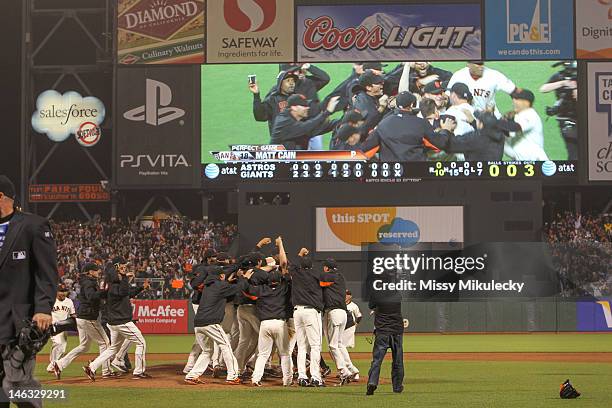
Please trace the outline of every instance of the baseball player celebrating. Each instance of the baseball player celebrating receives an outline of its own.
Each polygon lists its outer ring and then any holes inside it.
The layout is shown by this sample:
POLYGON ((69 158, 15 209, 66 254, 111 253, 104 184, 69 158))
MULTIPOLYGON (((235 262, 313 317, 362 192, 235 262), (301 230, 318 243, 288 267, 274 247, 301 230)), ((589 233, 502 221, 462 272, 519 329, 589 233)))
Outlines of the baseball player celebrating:
POLYGON ((357 326, 360 322, 362 318, 362 314, 357 304, 352 301, 352 293, 348 290, 346 290, 346 295, 345 299, 347 310, 352 316, 355 324, 344 331, 343 336, 343 345, 347 348, 355 348, 355 331, 357 326))
MULTIPOLYGON (((74 317, 76 313, 72 299, 67 298, 68 290, 64 285, 58 285, 58 289, 55 303, 52 310, 52 323, 56 323, 68 319, 68 317, 74 317)), ((47 368, 47 372, 54 373, 54 362, 60 359, 66 350, 67 342, 67 337, 66 332, 63 332, 51 337, 52 344, 50 354, 50 363, 47 368)))
POLYGON ((344 278, 342 274, 338 272, 336 261, 332 259, 328 259, 323 262, 323 274, 321 274, 320 286, 323 287, 323 295, 325 314, 326 331, 330 353, 336 363, 337 369, 340 375, 340 386, 349 383, 352 376, 359 373, 358 369, 353 365, 346 349, 342 342, 342 335, 347 323, 347 316, 345 296, 346 292, 346 286, 344 278))
POLYGON ((451 89, 455 83, 462 83, 466 85, 473 97, 472 107, 476 110, 487 110, 493 107, 497 118, 502 117, 495 104, 495 97, 498 89, 510 95, 515 91, 516 85, 501 72, 485 67, 483 61, 469 61, 466 67, 454 73, 447 86, 447 89, 451 89))
POLYGON ((510 138, 506 140, 504 152, 514 160, 529 161, 537 160, 542 161, 548 160, 548 157, 544 150, 544 138, 542 121, 538 114, 532 106, 534 101, 534 94, 530 91, 526 89, 517 89, 512 95, 514 111, 506 114, 507 118, 513 120, 518 127, 517 131, 509 133, 510 138))
MULTIPOLYGON (((202 351, 191 371, 185 377, 185 383, 192 385, 198 385, 204 383, 200 378, 207 368, 213 354, 213 342, 218 345, 227 367, 227 376, 226 383, 230 385, 238 385, 242 382, 238 376, 238 364, 231 348, 230 339, 221 326, 224 317, 227 300, 238 293, 238 285, 230 284, 226 279, 224 268, 217 266, 209 269, 199 307, 194 322, 196 337, 202 351)), ((247 280, 252 276, 254 272, 250 271, 244 275, 247 280)), ((233 281, 234 277, 230 275, 229 279, 233 281)))
MULTIPOLYGON (((88 263, 83 268, 79 278, 80 292, 78 296, 79 305, 77 310, 76 319, 76 323, 79 335, 79 345, 73 349, 65 356, 53 363, 53 370, 57 379, 60 379, 61 372, 72 363, 76 357, 89 351, 92 342, 96 342, 99 347, 99 353, 102 354, 110 347, 110 342, 106 334, 98 320, 98 316, 100 312, 101 299, 106 297, 106 292, 99 287, 98 280, 101 274, 101 270, 100 266, 94 263, 88 263)), ((108 378, 114 376, 108 361, 102 365, 102 372, 103 378, 108 378)))
POLYGON ((135 368, 133 372, 133 379, 147 379, 152 377, 145 372, 146 368, 146 342, 141 332, 132 320, 133 312, 130 297, 137 295, 142 288, 132 290, 131 285, 135 275, 127 270, 128 263, 121 257, 117 257, 112 260, 113 267, 109 271, 107 285, 108 289, 107 300, 108 324, 111 334, 111 346, 93 361, 82 368, 91 381, 95 381, 95 371, 110 359, 117 355, 126 339, 136 344, 135 357, 135 368))
POLYGON ((280 252, 279 256, 283 273, 273 271, 269 273, 267 283, 256 286, 251 285, 245 280, 240 281, 240 289, 256 302, 256 314, 261 322, 260 326, 258 344, 258 354, 252 378, 252 385, 261 386, 261 380, 263 376, 266 363, 270 357, 274 344, 277 348, 280 358, 284 386, 292 385, 292 375, 291 358, 289 350, 289 328, 287 322, 291 314, 290 287, 290 281, 286 275, 286 270, 287 261, 280 236, 276 241, 280 252))
POLYGON ((324 307, 322 291, 320 284, 320 273, 314 271, 312 267, 312 260, 307 256, 309 252, 307 248, 302 248, 299 253, 299 265, 294 265, 289 268, 292 284, 291 298, 294 309, 294 323, 297 337, 298 351, 297 361, 298 369, 298 386, 324 387, 321 375, 320 362, 322 335, 322 329, 321 312, 324 307), (309 383, 306 371, 306 355, 310 348, 310 369, 311 379, 309 383))

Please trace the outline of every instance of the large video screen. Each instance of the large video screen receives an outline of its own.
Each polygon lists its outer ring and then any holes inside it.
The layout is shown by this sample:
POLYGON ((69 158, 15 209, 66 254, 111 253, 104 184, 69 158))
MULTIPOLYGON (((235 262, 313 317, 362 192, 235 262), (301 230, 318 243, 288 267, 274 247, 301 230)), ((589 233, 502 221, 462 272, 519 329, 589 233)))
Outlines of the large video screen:
POLYGON ((575 108, 578 89, 576 63, 572 61, 457 62, 384 63, 382 67, 375 64, 331 63, 280 66, 275 64, 213 65, 202 66, 202 160, 205 181, 224 181, 230 176, 240 179, 311 179, 335 177, 349 179, 379 175, 384 168, 389 176, 529 177, 575 172, 572 162, 577 159, 577 122, 575 108), (404 129, 417 123, 390 119, 393 115, 422 117, 427 124, 416 142, 407 136, 417 136, 404 129), (406 103, 405 90, 415 96, 412 112, 398 112, 398 99, 406 103), (340 96, 337 105, 333 106, 333 96, 340 96), (304 95, 301 102, 293 94, 304 95))

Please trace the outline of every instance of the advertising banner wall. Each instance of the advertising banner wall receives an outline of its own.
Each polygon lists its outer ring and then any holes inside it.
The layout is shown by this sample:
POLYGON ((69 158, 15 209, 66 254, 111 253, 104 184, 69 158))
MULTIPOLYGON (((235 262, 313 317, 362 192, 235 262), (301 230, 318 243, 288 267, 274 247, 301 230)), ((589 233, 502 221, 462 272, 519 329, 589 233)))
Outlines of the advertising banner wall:
POLYGON ((577 315, 577 331, 612 331, 612 315, 610 303, 612 299, 600 299, 602 300, 585 301, 576 303, 577 315))
POLYGON ((190 63, 199 64, 205 62, 204 51, 204 30, 205 18, 204 13, 205 5, 204 0, 118 0, 117 35, 118 60, 120 64, 153 64, 190 63))
POLYGON ((612 181, 612 62, 604 63, 588 63, 588 141, 589 163, 589 181, 612 181))
POLYGON ((422 242, 433 243, 462 243, 464 238, 463 213, 463 207, 457 206, 426 206, 424 207, 332 207, 316 209, 316 251, 331 251, 335 252, 360 251, 364 243, 394 244, 406 247, 422 242))
POLYGON ((189 332, 188 327, 189 314, 188 311, 188 300, 132 300, 133 312, 133 319, 138 321, 135 323, 144 334, 184 334, 189 332))
POLYGON ((106 202, 110 201, 110 192, 106 191, 100 184, 33 184, 29 186, 29 202, 106 202))
POLYGON ((207 61, 213 63, 252 62, 290 62, 294 60, 294 0, 207 0, 207 61))
POLYGON ((576 0, 576 38, 577 58, 582 59, 607 59, 612 58, 612 0, 576 0))
POLYGON ((188 187, 198 185, 200 181, 198 168, 200 161, 200 84, 199 67, 175 66, 177 67, 158 67, 124 68, 118 70, 118 82, 116 111, 117 123, 115 150, 116 179, 119 186, 139 185, 188 187))
POLYGON ((538 59, 574 59, 574 45, 573 24, 574 0, 485 0, 485 18, 486 58, 494 60, 516 59, 521 60, 538 59))
POLYGON ((297 6, 298 59, 302 62, 333 61, 423 61, 446 60, 478 60, 482 58, 481 47, 481 4, 408 4, 398 5, 376 4, 297 6))

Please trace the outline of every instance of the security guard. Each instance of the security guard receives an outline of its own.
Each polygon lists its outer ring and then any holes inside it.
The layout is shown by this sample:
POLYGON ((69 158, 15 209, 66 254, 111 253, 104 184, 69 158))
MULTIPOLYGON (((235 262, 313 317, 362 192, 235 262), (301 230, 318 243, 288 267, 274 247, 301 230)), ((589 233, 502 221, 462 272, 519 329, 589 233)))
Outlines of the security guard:
MULTIPOLYGON (((31 319, 41 330, 46 331, 52 323, 51 311, 55 301, 58 280, 56 246, 48 221, 42 217, 22 212, 15 205, 15 187, 8 177, 0 174, 0 379, 2 386, 0 393, 0 407, 9 407, 8 397, 17 389, 40 389, 40 383, 34 379, 35 357, 23 362, 22 367, 14 368, 10 360, 12 348, 10 344, 23 326, 24 319, 31 319)), ((22 400, 30 406, 40 407, 43 403, 39 400, 22 400)))

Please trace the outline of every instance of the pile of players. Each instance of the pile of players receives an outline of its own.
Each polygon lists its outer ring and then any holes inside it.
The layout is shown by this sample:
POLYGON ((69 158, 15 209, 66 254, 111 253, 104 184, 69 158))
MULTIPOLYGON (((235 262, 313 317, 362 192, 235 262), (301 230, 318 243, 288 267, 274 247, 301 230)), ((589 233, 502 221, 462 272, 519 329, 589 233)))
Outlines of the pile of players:
MULTIPOLYGON (((191 301, 194 311, 195 342, 183 371, 185 384, 204 385, 203 376, 210 367, 215 375, 226 370, 226 384, 233 385, 249 382, 260 387, 265 374, 281 376, 283 386, 291 386, 296 378, 298 386, 320 387, 325 385, 323 378, 331 372, 321 357, 322 335, 326 334, 330 353, 336 366, 339 386, 359 379, 359 371, 352 363, 346 346, 354 346, 354 330, 361 317, 359 310, 351 300, 345 281, 334 260, 325 260, 321 269, 315 267, 307 249, 303 247, 291 263, 287 257, 282 240, 279 236, 274 242, 269 238, 261 239, 252 252, 233 261, 226 253, 207 252, 203 263, 195 267, 190 284, 194 290, 191 301), (280 374, 270 367, 276 355, 280 363, 280 374)), ((134 379, 147 379, 145 352, 147 343, 132 318, 130 298, 136 296, 139 290, 133 283, 134 275, 128 271, 126 260, 117 256, 107 267, 103 276, 98 264, 86 264, 80 277, 81 290, 76 318, 80 344, 62 358, 66 341, 55 336, 49 369, 59 379, 63 370, 79 355, 88 351, 92 343, 98 343, 100 355, 82 368, 90 380, 95 381, 97 371, 101 369, 103 378, 111 378, 128 373, 125 357, 131 344, 136 344, 134 379)), ((60 327, 65 316, 54 317, 60 327)), ((59 294, 57 302, 63 302, 65 296, 59 294)), ((66 314, 74 314, 67 306, 66 314)))
MULTIPOLYGON (((304 150, 322 150, 322 134, 333 132, 329 148, 335 150, 360 150, 383 161, 468 160, 501 160, 505 154, 514 160, 549 160, 545 152, 542 121, 533 107, 535 96, 530 90, 519 88, 501 72, 484 66, 483 61, 469 61, 466 67, 454 73, 435 67, 428 62, 405 62, 385 73, 385 65, 379 62, 355 63, 351 74, 321 101, 318 94, 330 81, 329 75, 321 69, 311 64, 296 65, 282 64, 275 85, 262 100, 257 82, 250 83, 249 88, 254 95, 253 114, 256 121, 268 121, 271 144, 283 144, 287 149, 304 150), (513 110, 502 116, 497 107, 495 99, 498 90, 509 94, 513 101, 513 110), (342 119, 329 119, 336 112, 342 112, 342 119)), ((557 83, 542 86, 541 92, 550 92, 566 84, 557 83)))

